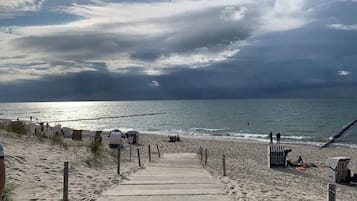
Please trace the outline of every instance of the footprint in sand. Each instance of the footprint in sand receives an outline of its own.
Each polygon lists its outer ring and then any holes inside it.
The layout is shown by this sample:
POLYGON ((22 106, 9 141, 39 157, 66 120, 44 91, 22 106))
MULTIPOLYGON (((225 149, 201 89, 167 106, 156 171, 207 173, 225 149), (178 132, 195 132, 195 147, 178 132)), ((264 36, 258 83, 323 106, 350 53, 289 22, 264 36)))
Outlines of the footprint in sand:
POLYGON ((261 192, 264 193, 268 193, 269 191, 270 190, 262 189, 261 188, 261 192))
POLYGON ((13 159, 17 161, 17 162, 21 164, 25 164, 27 162, 24 157, 18 156, 14 156, 13 159))
POLYGON ((13 170, 18 171, 22 173, 25 173, 25 170, 21 168, 15 167, 14 166, 13 170))
POLYGON ((283 192, 281 191, 283 191, 285 190, 277 187, 276 186, 275 190, 283 192))

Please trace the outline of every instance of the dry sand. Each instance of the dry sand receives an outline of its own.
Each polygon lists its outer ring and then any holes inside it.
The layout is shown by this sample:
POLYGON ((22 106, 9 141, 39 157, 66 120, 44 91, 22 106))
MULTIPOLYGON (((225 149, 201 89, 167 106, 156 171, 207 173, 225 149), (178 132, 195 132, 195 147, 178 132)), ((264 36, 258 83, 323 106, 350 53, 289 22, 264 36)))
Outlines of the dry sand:
MULTIPOLYGON (((153 161, 158 160, 155 144, 159 144, 161 152, 198 152, 199 146, 208 149, 208 169, 225 184, 225 190, 237 200, 279 200, 283 201, 290 200, 297 200, 326 201, 326 188, 327 182, 324 168, 310 168, 304 171, 293 169, 268 169, 266 156, 267 144, 257 142, 207 137, 181 136, 182 142, 171 143, 167 142, 167 136, 149 134, 140 136, 140 146, 133 146, 133 161, 128 163, 129 153, 128 145, 126 144, 122 154, 122 172, 126 172, 121 178, 116 175, 116 164, 114 158, 106 159, 101 167, 89 167, 85 161, 90 154, 87 148, 75 142, 67 149, 41 141, 34 137, 20 136, 4 131, 0 132, 6 151, 7 177, 8 181, 16 185, 13 197, 16 200, 62 200, 62 187, 63 161, 70 161, 70 183, 69 188, 70 200, 95 200, 98 194, 114 185, 137 169, 136 148, 140 148, 143 165, 147 164, 147 145, 152 143, 153 161), (227 177, 221 176, 222 154, 226 154, 227 168, 227 177)), ((351 157, 350 168, 353 173, 357 173, 357 150, 353 149, 337 147, 331 147, 320 150, 316 147, 289 144, 285 145, 293 150, 288 156, 295 161, 300 154, 305 162, 314 163, 318 165, 325 162, 328 157, 337 156, 344 156, 351 157)), ((337 200, 350 201, 357 200, 357 187, 337 185, 337 200)))
POLYGON ((64 161, 69 161, 69 196, 70 200, 95 200, 98 194, 114 185, 118 184, 121 179, 134 171, 138 169, 136 162, 127 162, 128 154, 127 150, 123 150, 122 155, 122 167, 121 165, 122 178, 117 175, 116 162, 115 158, 111 156, 107 156, 105 160, 102 161, 101 165, 89 166, 86 161, 92 156, 88 148, 79 143, 63 148, 57 145, 53 145, 47 140, 43 142, 34 137, 21 136, 5 131, 0 131, 0 135, 5 148, 5 157, 7 169, 7 182, 15 186, 12 197, 14 201, 37 200, 62 200, 63 178, 63 171, 64 161))
MULTIPOLYGON (((208 149, 208 169, 225 184, 226 191, 238 200, 247 200, 251 201, 258 200, 278 200, 282 201, 291 200, 297 200, 326 201, 327 189, 326 169, 318 167, 316 168, 309 168, 303 171, 289 168, 270 169, 267 165, 267 144, 258 142, 237 140, 235 139, 225 139, 214 137, 181 137, 183 142, 171 143, 166 143, 167 136, 162 136, 146 135, 144 140, 148 143, 153 143, 157 142, 159 137, 163 145, 162 147, 165 152, 198 152, 200 146, 208 149), (227 177, 222 177, 222 154, 226 154, 227 177)), ((324 164, 328 157, 339 156, 351 157, 351 161, 349 167, 353 173, 357 173, 357 149, 344 148, 340 147, 330 147, 323 149, 311 146, 286 144, 285 147, 293 149, 289 154, 289 159, 296 160, 300 154, 304 161, 309 163, 313 163, 317 165, 324 164)), ((357 200, 357 187, 337 184, 337 200, 344 201, 353 201, 357 200)))

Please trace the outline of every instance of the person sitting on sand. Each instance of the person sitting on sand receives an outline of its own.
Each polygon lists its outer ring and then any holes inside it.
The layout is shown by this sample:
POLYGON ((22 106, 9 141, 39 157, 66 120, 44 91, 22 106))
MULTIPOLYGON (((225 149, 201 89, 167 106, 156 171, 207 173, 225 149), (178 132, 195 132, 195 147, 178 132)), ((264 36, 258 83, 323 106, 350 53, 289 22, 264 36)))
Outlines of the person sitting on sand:
POLYGON ((293 162, 292 162, 289 160, 287 160, 287 165, 290 167, 299 167, 303 166, 304 163, 302 158, 300 155, 297 160, 293 162))
POLYGON ((302 166, 300 165, 304 164, 304 162, 301 156, 299 156, 297 161, 296 162, 298 166, 302 166))
POLYGON ((169 142, 176 142, 177 140, 176 136, 168 136, 169 138, 169 142))

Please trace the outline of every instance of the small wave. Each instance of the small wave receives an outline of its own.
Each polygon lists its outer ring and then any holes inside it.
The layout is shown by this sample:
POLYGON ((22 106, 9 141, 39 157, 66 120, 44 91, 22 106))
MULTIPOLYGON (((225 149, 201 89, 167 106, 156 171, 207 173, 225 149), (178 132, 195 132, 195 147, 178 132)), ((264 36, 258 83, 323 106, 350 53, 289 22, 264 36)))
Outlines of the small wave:
POLYGON ((260 134, 244 133, 230 133, 230 136, 235 137, 244 138, 248 139, 249 138, 268 138, 269 136, 265 134, 260 134))
POLYGON ((212 129, 210 128, 190 128, 193 130, 201 132, 223 132, 228 130, 229 129, 221 128, 212 129))
POLYGON ((315 139, 315 137, 309 136, 283 136, 285 135, 281 136, 282 139, 286 139, 299 140, 310 140, 315 139))
POLYGON ((209 134, 207 135, 216 136, 230 136, 230 134, 228 133, 212 133, 214 134, 209 134))
MULTIPOLYGON (((246 138, 247 139, 251 138, 256 139, 256 138, 261 139, 268 139, 269 137, 270 136, 266 134, 262 134, 244 133, 231 133, 230 135, 234 137, 246 138)), ((297 140, 304 141, 311 141, 311 140, 315 141, 315 137, 309 136, 294 136, 282 135, 281 138, 284 139, 288 140, 292 140, 299 141, 297 140)), ((275 136, 274 137, 275 139, 275 136)))
POLYGON ((42 112, 39 111, 34 111, 29 113, 33 114, 38 114, 42 112))
POLYGON ((166 130, 157 129, 153 129, 149 128, 151 129, 141 129, 140 131, 140 129, 137 131, 144 133, 150 134, 167 135, 176 135, 174 134, 183 135, 194 135, 194 133, 185 131, 185 130, 180 129, 166 130))
POLYGON ((335 143, 336 146, 348 147, 349 148, 357 149, 357 144, 353 144, 341 143, 335 143))
POLYGON ((160 131, 160 129, 154 128, 151 128, 147 129, 147 131, 160 131))

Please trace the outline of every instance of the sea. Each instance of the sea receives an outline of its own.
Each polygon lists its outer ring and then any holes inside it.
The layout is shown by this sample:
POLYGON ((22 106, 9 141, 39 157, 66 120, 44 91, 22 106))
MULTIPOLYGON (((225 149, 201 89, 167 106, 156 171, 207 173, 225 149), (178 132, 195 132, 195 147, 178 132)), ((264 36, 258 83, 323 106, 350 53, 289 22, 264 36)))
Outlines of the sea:
MULTIPOLYGON (((53 126, 60 123, 63 127, 96 131, 97 130, 109 131, 113 129, 119 129, 123 131, 136 130, 142 133, 153 134, 176 135, 213 136, 225 138, 233 138, 262 141, 269 141, 268 132, 281 133, 283 142, 307 144, 319 146, 341 130, 343 126, 357 118, 357 99, 230 99, 228 100, 165 100, 143 101, 97 101, 63 102, 32 102, 0 103, 0 118, 30 121, 30 116, 34 122, 48 122, 53 126)), ((357 148, 357 124, 336 141, 336 145, 357 148)))

